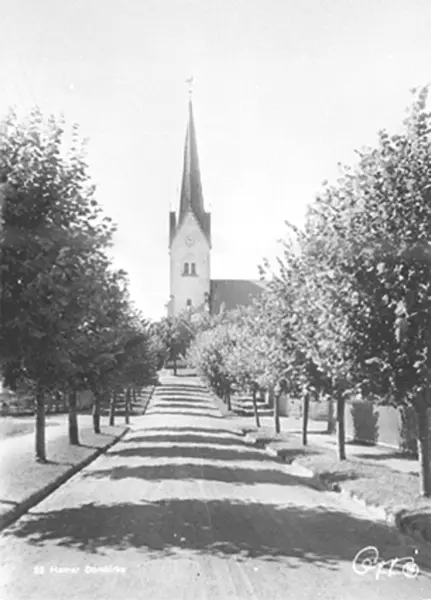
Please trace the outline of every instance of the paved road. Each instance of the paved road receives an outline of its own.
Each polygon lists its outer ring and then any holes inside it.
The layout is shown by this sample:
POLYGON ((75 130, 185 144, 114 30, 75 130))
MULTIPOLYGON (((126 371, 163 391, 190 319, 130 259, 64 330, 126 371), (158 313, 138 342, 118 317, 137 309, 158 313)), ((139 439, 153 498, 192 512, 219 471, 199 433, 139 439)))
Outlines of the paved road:
POLYGON ((72 479, 0 536, 1 573, 2 581, 0 600, 37 599, 204 600, 367 599, 424 600, 431 597, 431 579, 424 566, 431 567, 430 548, 416 546, 384 523, 372 521, 369 511, 334 494, 313 489, 308 480, 293 475, 286 466, 275 462, 262 451, 249 447, 220 414, 194 378, 166 378, 145 415, 134 420, 134 428, 126 438, 72 479), (368 546, 375 546, 384 560, 413 556, 422 573, 415 577, 398 569, 365 569, 358 564, 355 572, 352 561, 359 551, 368 546))

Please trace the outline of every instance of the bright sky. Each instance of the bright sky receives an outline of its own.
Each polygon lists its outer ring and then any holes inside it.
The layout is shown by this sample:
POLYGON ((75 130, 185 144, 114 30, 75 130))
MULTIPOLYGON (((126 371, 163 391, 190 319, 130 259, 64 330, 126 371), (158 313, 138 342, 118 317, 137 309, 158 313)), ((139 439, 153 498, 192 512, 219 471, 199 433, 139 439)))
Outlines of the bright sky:
POLYGON ((195 76, 193 100, 205 203, 212 211, 213 244, 212 271, 213 278, 257 278, 257 266, 264 256, 275 257, 277 239, 284 235, 286 218, 300 225, 307 202, 312 201, 323 180, 336 178, 338 161, 352 163, 354 149, 373 142, 380 127, 397 128, 410 101, 409 89, 431 81, 431 0, 61 0, 0 0, 1 27, 0 45, 1 117, 10 105, 26 109, 37 103, 45 113, 64 113, 68 123, 79 122, 83 136, 90 138, 89 157, 90 171, 98 190, 97 198, 120 228, 115 243, 115 262, 129 272, 132 297, 148 318, 162 317, 168 296, 168 210, 178 206, 188 99, 186 77, 195 76))

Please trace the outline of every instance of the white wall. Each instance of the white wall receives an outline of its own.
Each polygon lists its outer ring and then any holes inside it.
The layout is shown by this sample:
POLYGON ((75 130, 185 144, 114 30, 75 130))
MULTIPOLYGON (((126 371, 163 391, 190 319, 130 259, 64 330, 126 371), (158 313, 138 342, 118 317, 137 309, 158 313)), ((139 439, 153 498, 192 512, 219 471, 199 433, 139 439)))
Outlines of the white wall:
POLYGON ((174 296, 170 309, 170 315, 176 315, 186 308, 188 299, 192 299, 192 304, 196 309, 205 301, 205 293, 210 293, 210 251, 209 244, 193 213, 189 213, 174 237, 170 251, 170 294, 174 296), (196 276, 183 276, 184 263, 196 263, 196 276), (191 246, 186 244, 186 240, 189 236, 193 237, 195 243, 191 246))

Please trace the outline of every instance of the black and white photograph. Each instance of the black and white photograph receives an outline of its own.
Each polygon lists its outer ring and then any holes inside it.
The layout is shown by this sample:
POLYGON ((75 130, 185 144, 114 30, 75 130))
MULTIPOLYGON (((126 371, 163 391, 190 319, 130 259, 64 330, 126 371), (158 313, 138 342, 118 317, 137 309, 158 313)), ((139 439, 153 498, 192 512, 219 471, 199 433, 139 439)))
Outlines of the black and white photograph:
POLYGON ((431 0, 0 0, 0 600, 431 600, 431 0))

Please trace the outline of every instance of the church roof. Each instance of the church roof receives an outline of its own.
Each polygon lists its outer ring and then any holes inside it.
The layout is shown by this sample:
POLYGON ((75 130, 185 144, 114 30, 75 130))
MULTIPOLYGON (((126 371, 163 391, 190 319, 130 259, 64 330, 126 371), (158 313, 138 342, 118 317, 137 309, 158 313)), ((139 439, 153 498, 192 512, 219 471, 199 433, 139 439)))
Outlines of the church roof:
POLYGON ((192 103, 190 98, 189 103, 189 116, 185 141, 183 169, 178 226, 179 227, 188 213, 192 211, 206 236, 210 239, 210 224, 209 213, 205 212, 198 155, 192 103))
POLYGON ((223 280, 211 280, 210 294, 211 310, 211 314, 219 314, 221 310, 231 310, 241 306, 246 306, 252 303, 253 298, 260 295, 265 290, 265 282, 258 280, 231 280, 225 279, 223 280))

